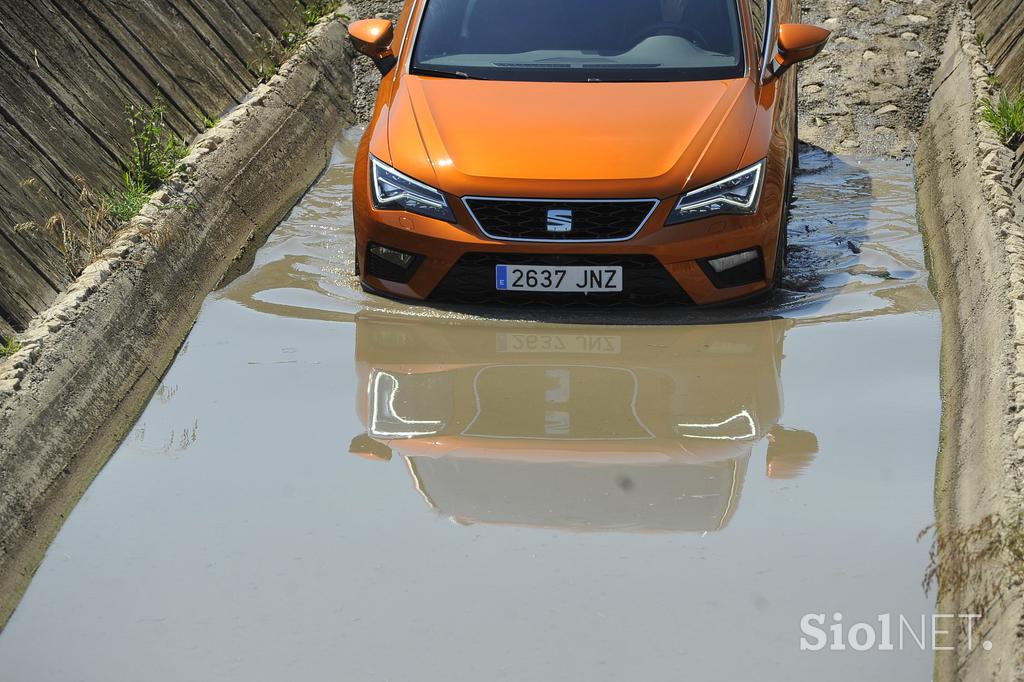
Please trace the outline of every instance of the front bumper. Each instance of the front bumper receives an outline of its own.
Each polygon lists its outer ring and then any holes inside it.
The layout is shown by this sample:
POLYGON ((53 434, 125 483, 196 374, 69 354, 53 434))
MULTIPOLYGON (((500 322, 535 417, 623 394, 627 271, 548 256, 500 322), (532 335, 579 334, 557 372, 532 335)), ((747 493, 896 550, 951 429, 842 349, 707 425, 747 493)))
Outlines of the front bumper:
POLYGON ((453 224, 400 211, 377 211, 370 200, 368 183, 357 182, 355 209, 356 240, 361 264, 367 264, 369 243, 378 244, 421 256, 413 276, 403 283, 378 277, 362 267, 362 282, 370 289, 389 296, 419 300, 490 304, 509 302, 571 304, 574 297, 592 305, 621 303, 641 305, 714 305, 747 298, 769 289, 773 280, 783 207, 782 183, 766 179, 758 212, 749 216, 722 216, 671 226, 664 226, 675 200, 663 200, 638 234, 628 241, 590 243, 572 242, 504 242, 485 237, 459 198, 448 197, 458 222, 453 224), (585 296, 558 294, 541 296, 495 291, 493 266, 501 262, 546 265, 600 264, 624 266, 624 292, 620 294, 592 294, 585 296), (737 286, 715 286, 705 261, 749 249, 760 249, 763 279, 737 286))

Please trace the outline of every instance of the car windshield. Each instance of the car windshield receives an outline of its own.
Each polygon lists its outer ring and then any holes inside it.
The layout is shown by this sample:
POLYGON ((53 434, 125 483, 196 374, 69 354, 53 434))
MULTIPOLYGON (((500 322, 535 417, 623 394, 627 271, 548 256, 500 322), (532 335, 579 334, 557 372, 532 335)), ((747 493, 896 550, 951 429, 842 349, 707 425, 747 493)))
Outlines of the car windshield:
POLYGON ((684 81, 735 78, 744 75, 744 60, 736 0, 427 0, 412 59, 412 71, 421 75, 527 81, 684 81))

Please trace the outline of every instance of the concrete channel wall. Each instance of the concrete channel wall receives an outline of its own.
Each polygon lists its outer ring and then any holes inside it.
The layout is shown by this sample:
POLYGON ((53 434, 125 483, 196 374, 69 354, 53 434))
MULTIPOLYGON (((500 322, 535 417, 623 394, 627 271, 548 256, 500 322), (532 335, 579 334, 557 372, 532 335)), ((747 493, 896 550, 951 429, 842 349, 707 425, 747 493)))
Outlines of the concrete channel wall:
MULTIPOLYGON (((312 28, 295 53, 266 84, 258 85, 238 107, 197 138, 175 174, 99 256, 19 337, 23 347, 0 364, 0 628, 6 622, 62 521, 131 426, 188 333, 207 294, 232 273, 243 269, 260 243, 322 171, 342 128, 351 123, 351 65, 344 16, 340 10, 312 28)), ((38 153, 30 161, 42 164, 38 153)))
MULTIPOLYGON (((119 186, 130 146, 125 107, 152 104, 157 96, 166 101, 169 128, 187 141, 204 129, 204 119, 217 119, 228 107, 239 104, 257 82, 255 73, 281 57, 277 36, 305 29, 301 5, 288 0, 10 0, 0 3, 0 338, 25 329, 32 317, 46 309, 78 274, 65 261, 60 236, 51 228, 58 223, 77 231, 92 223, 97 201, 82 195, 87 188, 94 198, 119 186)), ((100 225, 98 239, 108 237, 112 225, 109 220, 100 225)))
POLYGON ((955 5, 940 66, 933 81, 931 106, 921 132, 917 160, 920 216, 930 258, 932 282, 943 313, 942 393, 945 406, 936 487, 939 546, 940 613, 984 615, 971 637, 961 630, 955 652, 938 652, 936 680, 1024 680, 1024 597, 1020 585, 1008 575, 1005 552, 976 552, 983 547, 999 547, 1002 526, 990 526, 992 518, 1014 524, 1022 507, 1022 457, 1024 442, 1024 211, 1009 182, 1015 158, 981 119, 982 101, 993 96, 990 67, 976 40, 976 26, 965 5, 955 5), (982 646, 985 640, 998 644, 988 651, 982 646))

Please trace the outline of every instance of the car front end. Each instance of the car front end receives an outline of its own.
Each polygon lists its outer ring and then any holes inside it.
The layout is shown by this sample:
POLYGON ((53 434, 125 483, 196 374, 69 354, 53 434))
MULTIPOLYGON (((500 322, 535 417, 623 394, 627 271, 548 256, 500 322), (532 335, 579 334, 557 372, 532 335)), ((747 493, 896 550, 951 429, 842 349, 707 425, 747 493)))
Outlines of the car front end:
MULTIPOLYGON (((617 60, 595 66, 595 55, 537 50, 515 53, 522 64, 494 54, 451 56, 439 46, 459 40, 442 34, 453 17, 431 17, 431 9, 460 3, 432 1, 407 7, 396 62, 385 76, 374 117, 359 148, 354 177, 355 226, 361 282, 368 289, 387 296, 435 302, 479 304, 712 305, 753 297, 770 290, 777 278, 794 147, 792 87, 777 78, 762 84, 756 49, 746 39, 750 20, 734 0, 712 2, 735 26, 703 41, 718 47, 699 50, 699 67, 646 68, 654 53, 683 49, 689 41, 677 35, 650 35, 617 60)), ((470 14, 454 14, 472 30, 470 14)), ((488 35, 489 46, 505 38, 488 35)), ((664 13, 665 1, 651 0, 664 13)))

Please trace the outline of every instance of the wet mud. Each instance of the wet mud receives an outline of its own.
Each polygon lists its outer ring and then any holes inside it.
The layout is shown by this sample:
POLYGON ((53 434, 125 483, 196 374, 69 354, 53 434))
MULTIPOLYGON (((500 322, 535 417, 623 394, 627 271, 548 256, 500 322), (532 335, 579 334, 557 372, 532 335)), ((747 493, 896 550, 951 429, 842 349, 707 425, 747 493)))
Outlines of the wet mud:
POLYGON ((252 269, 209 297, 193 332, 136 426, 69 518, 0 640, 0 668, 13 679, 290 679, 403 680, 557 679, 929 679, 932 654, 912 647, 900 652, 800 652, 800 619, 805 613, 840 613, 849 624, 896 612, 914 620, 934 609, 919 584, 929 558, 916 533, 932 522, 932 486, 940 409, 938 388, 939 314, 928 290, 909 162, 844 159, 805 147, 790 232, 790 264, 783 292, 759 308, 567 314, 436 308, 395 303, 360 292, 352 275, 351 159, 359 132, 349 131, 324 175, 259 252, 252 269))

